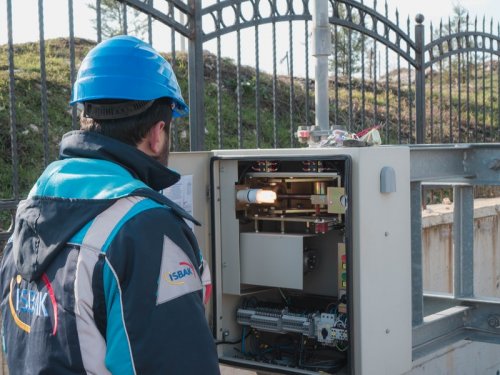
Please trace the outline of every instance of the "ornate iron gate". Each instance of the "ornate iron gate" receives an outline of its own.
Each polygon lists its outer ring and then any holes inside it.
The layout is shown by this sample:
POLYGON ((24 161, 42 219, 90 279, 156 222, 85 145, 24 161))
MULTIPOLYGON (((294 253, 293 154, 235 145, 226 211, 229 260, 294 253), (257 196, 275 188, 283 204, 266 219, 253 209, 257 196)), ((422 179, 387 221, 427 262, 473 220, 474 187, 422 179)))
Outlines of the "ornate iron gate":
MULTIPOLYGON (((376 0, 369 6, 355 0, 328 0, 333 50, 330 60, 330 124, 354 132, 380 124, 384 143, 415 143, 494 142, 500 140, 500 101, 499 36, 494 34, 492 21, 488 32, 484 18, 481 30, 476 19, 472 31, 468 16, 464 24, 459 20, 454 30, 450 20, 446 34, 442 23, 437 31, 430 25, 430 42, 425 44, 423 16, 418 16, 413 31, 409 17, 402 22, 397 10, 391 18, 387 5, 379 12, 376 0)), ((190 139, 183 139, 185 124, 174 123, 173 146, 175 150, 200 150, 208 148, 296 147, 294 133, 300 125, 311 125, 314 120, 313 80, 310 76, 314 60, 310 50, 312 0, 217 0, 203 8, 200 0, 190 0, 186 3, 180 0, 124 0, 119 3, 122 10, 122 33, 129 32, 127 15, 132 7, 146 15, 148 41, 153 44, 160 38, 170 40, 170 60, 176 69, 180 36, 188 39, 188 93, 190 108, 190 139), (235 60, 232 67, 222 53, 223 44, 233 45, 235 60), (209 64, 215 65, 215 83, 205 84, 209 64), (164 25, 166 33, 154 35, 153 21, 164 25), (280 63, 286 57, 288 74, 277 74, 280 63), (243 65, 242 48, 245 56, 252 55, 253 68, 243 65), (214 54, 204 53, 203 47, 215 42, 214 54), (271 40, 270 48, 262 51, 260 47, 265 39, 271 40), (271 74, 262 70, 263 62, 270 62, 271 74), (297 64, 302 66, 302 78, 297 75, 297 64), (231 83, 226 79, 229 71, 233 77, 231 83), (287 54, 282 58, 278 53, 284 49, 287 54), (233 104, 234 110, 226 109, 233 104)), ((44 0, 38 0, 39 64, 40 116, 38 126, 43 147, 40 155, 31 153, 20 154, 19 136, 24 141, 27 123, 17 115, 19 106, 24 105, 22 92, 18 94, 22 73, 16 72, 15 59, 18 53, 13 38, 13 1, 6 0, 7 45, 3 47, 8 89, 1 106, 8 109, 8 116, 1 117, 5 145, 10 151, 11 172, 3 171, 4 192, 0 204, 4 232, 0 236, 5 239, 9 230, 6 223, 19 198, 25 195, 33 181, 19 175, 20 168, 28 164, 39 164, 41 168, 55 158, 52 127, 57 120, 50 118, 47 82, 46 43, 44 32, 44 0)), ((74 82, 79 61, 82 57, 74 31, 74 2, 68 0, 68 32, 69 84, 74 82)), ((96 41, 103 39, 102 0, 95 0, 96 41)), ((70 108, 72 129, 78 128, 77 110, 70 108)))

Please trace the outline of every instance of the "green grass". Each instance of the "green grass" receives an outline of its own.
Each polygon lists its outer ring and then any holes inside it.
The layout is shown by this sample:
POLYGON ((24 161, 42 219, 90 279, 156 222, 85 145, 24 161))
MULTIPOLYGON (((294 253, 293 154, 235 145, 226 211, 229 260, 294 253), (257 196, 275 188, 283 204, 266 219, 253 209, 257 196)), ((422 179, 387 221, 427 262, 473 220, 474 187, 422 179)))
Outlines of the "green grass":
MULTIPOLYGON (((58 141, 64 133, 72 129, 71 109, 68 103, 70 96, 69 45, 68 40, 60 38, 46 41, 45 51, 48 97, 48 129, 43 129, 41 106, 41 85, 39 47, 38 43, 28 43, 16 45, 14 54, 16 111, 17 151, 19 162, 19 197, 25 196, 46 163, 58 158, 58 141), (45 137, 48 141, 48 154, 45 155, 43 146, 45 137)), ((260 147, 274 147, 274 133, 277 133, 277 147, 290 147, 291 123, 294 129, 305 124, 307 116, 310 124, 314 124, 314 86, 310 86, 309 113, 305 107, 306 92, 304 79, 294 78, 293 119, 290 113, 290 79, 286 76, 277 76, 276 95, 276 107, 273 107, 273 76, 265 73, 260 74, 260 84, 257 88, 256 73, 252 67, 242 66, 240 70, 241 98, 242 106, 240 115, 242 148, 257 148, 257 136, 261 138, 260 147), (256 129, 256 92, 260 101, 260 135, 256 129), (276 111, 276 123, 273 115, 276 111)), ((375 119, 375 99, 373 83, 367 81, 364 96, 365 116, 362 115, 363 102, 360 79, 352 79, 352 101, 349 100, 348 81, 345 77, 339 77, 337 99, 334 84, 330 82, 330 123, 344 126, 354 132, 373 125, 388 124, 388 128, 381 131, 384 143, 410 143, 410 125, 415 128, 415 110, 410 120, 409 113, 410 107, 408 85, 402 85, 399 90, 401 115, 398 111, 398 90, 397 83, 393 78, 389 85, 389 107, 387 112, 386 105, 385 80, 381 79, 377 85, 377 115, 375 119)), ((206 118, 205 149, 228 148, 239 148, 238 132, 237 89, 236 65, 231 59, 223 58, 221 62, 221 122, 222 144, 219 146, 216 57, 205 52, 205 112, 206 118)), ((10 199, 13 195, 12 170, 12 156, 9 111, 9 76, 6 45, 0 48, 0 199, 10 199)), ((186 53, 177 53, 175 62, 167 55, 172 63, 185 98, 188 98, 188 66, 186 53)), ((181 136, 189 133, 188 118, 176 120, 176 150, 184 151, 189 149, 189 136, 181 136)), ((493 113, 486 107, 485 122, 498 124, 498 75, 495 70, 493 78, 493 113)), ((434 137, 439 130, 437 122, 439 99, 437 91, 431 94, 427 85, 426 112, 429 138, 430 99, 434 106, 434 137)), ((93 46, 93 42, 77 39, 75 45, 76 68, 85 55, 93 46)), ((447 139, 449 135, 449 93, 443 92, 443 134, 447 139)), ((458 87, 452 86, 452 122, 458 124, 458 87)), ((465 85, 462 86, 461 128, 466 129, 465 85)), ((490 105, 490 75, 486 71, 486 106, 490 105)), ((482 125, 482 93, 478 98, 478 120, 482 125)), ((475 107, 470 105, 471 121, 475 120, 475 107)), ((438 75, 434 74, 434 91, 438 86, 438 75)), ((458 127, 452 129, 454 139, 457 139, 458 127)), ((478 83, 482 85, 482 76, 478 76, 478 83)), ((482 126, 477 128, 481 137, 482 126)), ((495 127, 487 131, 499 131, 495 127)), ((445 71, 442 78, 448 79, 445 71)))
MULTIPOLYGON (((67 40, 63 39, 46 40, 47 109, 48 127, 44 130, 41 109, 41 89, 39 43, 29 43, 16 45, 14 49, 15 104, 17 147, 20 168, 19 175, 19 187, 21 196, 25 195, 33 183, 36 177, 43 169, 45 164, 57 158, 58 143, 62 134, 71 129, 71 120, 69 104, 70 89, 69 84, 69 52, 67 40), (46 136, 48 141, 48 154, 44 155, 44 140, 46 136)), ((12 155, 9 112, 10 103, 9 92, 9 76, 6 46, 0 46, 0 109, 0 141, 3 145, 0 160, 2 166, 0 198, 9 198, 13 196, 12 177, 12 155)), ((76 57, 80 59, 91 48, 92 44, 82 40, 77 40, 75 52, 76 57)))

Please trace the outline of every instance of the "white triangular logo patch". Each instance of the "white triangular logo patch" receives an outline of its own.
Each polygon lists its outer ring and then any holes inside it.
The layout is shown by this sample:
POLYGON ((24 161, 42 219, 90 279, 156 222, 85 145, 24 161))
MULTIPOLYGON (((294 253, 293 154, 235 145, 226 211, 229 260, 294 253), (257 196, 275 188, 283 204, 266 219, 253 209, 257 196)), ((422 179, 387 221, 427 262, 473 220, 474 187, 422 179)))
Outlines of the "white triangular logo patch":
POLYGON ((158 282, 157 301, 157 305, 174 299, 183 295, 197 291, 202 289, 202 285, 197 271, 184 251, 167 237, 164 237, 163 251, 162 256, 160 274, 158 282))

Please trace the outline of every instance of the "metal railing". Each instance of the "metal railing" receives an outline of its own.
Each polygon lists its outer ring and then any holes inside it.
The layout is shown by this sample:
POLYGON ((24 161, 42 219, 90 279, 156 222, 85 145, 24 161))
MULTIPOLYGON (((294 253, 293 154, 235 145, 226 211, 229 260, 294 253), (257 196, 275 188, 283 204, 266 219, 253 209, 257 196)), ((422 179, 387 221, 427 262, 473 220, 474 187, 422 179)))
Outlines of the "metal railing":
MULTIPOLYGON (((474 248, 478 240, 475 236, 474 188, 478 186, 500 186, 500 144, 461 144, 459 145, 414 145, 410 147, 411 177, 412 281, 412 302, 413 352, 414 358, 421 357, 444 345, 457 340, 466 339, 499 344, 500 340, 500 327, 497 323, 500 318, 500 299, 495 291, 491 291, 489 296, 480 296, 475 289, 475 281, 486 275, 475 272, 475 260, 482 253, 474 248), (424 291, 422 220, 422 187, 428 183, 446 185, 453 188, 453 218, 452 227, 453 261, 447 264, 452 281, 450 293, 440 293, 424 291)), ((495 212, 494 223, 498 220, 498 212, 495 212)), ((498 250, 490 249, 494 254, 498 250)))
MULTIPOLYGON (((169 40, 168 57, 184 83, 191 111, 189 121, 189 140, 185 136, 187 121, 175 123, 173 129, 173 149, 178 150, 198 150, 218 148, 281 147, 296 147, 295 132, 299 126, 314 124, 314 81, 310 76, 315 62, 310 45, 312 29, 311 0, 290 1, 218 0, 202 9, 201 1, 121 0, 121 33, 130 32, 127 15, 134 9, 144 13, 148 31, 143 37, 153 44, 169 40), (181 71, 178 49, 181 38, 188 38, 187 71, 181 71), (228 53, 227 45, 231 45, 233 66, 222 53, 228 53), (287 74, 278 74, 285 58, 287 74), (212 47, 212 53, 203 53, 205 47, 212 47), (215 76, 209 79, 211 63, 215 76)), ((413 28, 409 17, 402 21, 397 10, 392 18, 386 2, 381 13, 376 0, 369 6, 362 1, 348 0, 327 0, 333 49, 330 58, 330 79, 329 112, 330 125, 343 127, 352 133, 379 124, 384 143, 405 143, 494 142, 500 140, 500 101, 499 36, 493 33, 493 23, 487 31, 484 20, 480 31, 475 20, 473 31, 468 18, 454 28, 450 20, 448 27, 451 33, 445 33, 443 24, 436 30, 430 25, 430 42, 425 44, 424 18, 419 15, 413 28)), ((9 128, 12 174, 11 197, 17 199, 26 192, 27 184, 20 184, 19 167, 28 161, 19 154, 19 136, 28 124, 26 119, 19 118, 18 107, 24 105, 22 95, 16 94, 17 86, 21 74, 16 71, 15 61, 17 56, 13 36, 12 0, 6 0, 6 23, 8 42, 5 48, 9 79, 8 102, 1 105, 9 110, 9 116, 0 118, 5 137, 9 128)), ((44 166, 55 158, 52 126, 58 121, 48 116, 48 101, 46 55, 44 0, 38 0, 40 118, 37 124, 41 129, 43 152, 40 159, 44 166)), ((80 40, 75 39, 73 0, 68 0, 68 18, 69 87, 74 81, 82 53, 78 52, 80 40)), ((104 36, 101 0, 95 0, 95 41, 101 41, 104 36)), ((78 127, 78 111, 73 106, 70 120, 58 127, 78 127)))
MULTIPOLYGON (((500 138, 500 116, 498 112, 500 108, 500 96, 499 87, 500 67, 499 60, 500 26, 498 26, 498 33, 494 34, 493 21, 490 22, 490 29, 486 30, 486 22, 484 17, 482 23, 482 30, 478 28, 478 19, 474 19, 473 28, 467 14, 464 25, 459 19, 453 34, 445 35, 443 31, 443 23, 440 23, 438 30, 434 30, 431 24, 430 29, 431 41, 425 47, 426 60, 423 69, 429 69, 430 100, 429 129, 429 142, 445 141, 444 126, 448 127, 446 141, 450 143, 475 142, 498 142, 500 138), (435 106, 431 96, 438 91, 439 100, 437 104, 439 111, 439 121, 435 117, 435 106), (443 90, 443 79, 448 79, 448 86, 443 90), (434 75, 439 82, 437 91, 434 82, 434 75), (452 89, 458 90, 456 96, 452 96, 452 89), (496 78, 497 88, 494 93, 494 78, 496 78), (450 84, 455 77, 456 85, 450 84)), ((453 30, 452 24, 448 21, 447 30, 453 30)))

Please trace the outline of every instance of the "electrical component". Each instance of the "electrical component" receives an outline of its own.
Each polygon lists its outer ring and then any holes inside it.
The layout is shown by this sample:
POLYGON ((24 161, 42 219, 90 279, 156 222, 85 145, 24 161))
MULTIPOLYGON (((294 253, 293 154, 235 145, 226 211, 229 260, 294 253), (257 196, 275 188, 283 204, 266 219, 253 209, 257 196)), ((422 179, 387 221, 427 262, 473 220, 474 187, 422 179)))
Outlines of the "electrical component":
POLYGON ((263 161, 256 161, 252 167, 252 170, 258 172, 277 172, 279 168, 279 163, 278 163, 274 161, 265 160, 263 161))
POLYGON ((255 225, 255 232, 308 233, 325 234, 335 229, 341 229, 346 206, 342 204, 342 199, 346 199, 345 191, 339 174, 335 172, 325 172, 325 170, 334 170, 330 167, 325 168, 322 161, 308 161, 303 163, 303 171, 285 172, 269 171, 269 168, 275 168, 274 164, 268 164, 261 162, 257 165, 253 165, 249 173, 247 166, 239 178, 236 187, 236 210, 238 219, 243 223, 254 221, 255 225))
POLYGON ((345 314, 338 314, 322 313, 320 316, 315 318, 316 335, 317 341, 326 345, 336 345, 338 341, 348 341, 348 336, 346 327, 345 314))
POLYGON ((305 249, 304 252, 304 266, 303 270, 305 274, 315 269, 317 265, 318 257, 318 253, 316 250, 312 249, 305 249))
POLYGON ((305 336, 314 337, 314 315, 310 316, 299 314, 285 313, 282 317, 282 327, 283 331, 288 332, 295 332, 300 333, 305 336))
POLYGON ((237 310, 237 322, 242 325, 247 325, 260 330, 279 333, 293 332, 300 333, 309 337, 314 337, 314 322, 315 314, 302 314, 292 313, 285 309, 282 310, 278 309, 265 308, 245 309, 241 308, 237 310))
POLYGON ((267 203, 271 204, 275 202, 277 198, 277 193, 271 190, 257 189, 245 189, 237 191, 237 201, 244 203, 255 203, 259 204, 263 203, 267 203))
POLYGON ((241 346, 226 349, 225 355, 265 367, 271 365, 303 373, 322 372, 335 373, 346 364, 349 345, 346 310, 347 262, 346 256, 338 260, 338 244, 344 242, 348 197, 345 182, 345 162, 341 159, 292 159, 275 161, 254 160, 231 162, 221 177, 221 186, 231 186, 231 189, 222 189, 221 199, 229 197, 228 193, 234 191, 233 200, 226 208, 233 208, 235 214, 220 219, 239 234, 225 244, 229 250, 238 244, 238 261, 224 269, 224 277, 234 279, 240 285, 224 285, 228 294, 241 296, 241 300, 231 298, 233 318, 241 329, 234 329, 231 323, 223 327, 231 330, 232 342, 241 341, 241 346), (340 288, 344 297, 338 294, 340 288))
POLYGON ((346 325, 347 315, 340 313, 321 313, 317 312, 311 313, 296 313, 292 312, 287 308, 280 309, 280 308, 254 307, 256 308, 239 308, 236 314, 238 324, 245 326, 250 326, 255 329, 268 332, 281 333, 288 333, 292 332, 301 334, 307 337, 316 339, 318 342, 328 346, 335 346, 340 342, 344 343, 348 341, 347 324, 346 325))
MULTIPOLYGON (((346 295, 347 291, 347 258, 346 251, 344 243, 339 243, 338 246, 338 294, 339 300, 343 300, 342 297, 346 295)), ((340 303, 338 307, 338 311, 342 313, 347 313, 347 305, 344 303, 340 303)))

